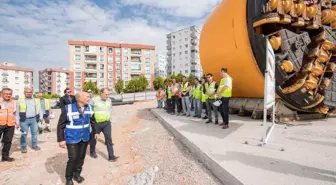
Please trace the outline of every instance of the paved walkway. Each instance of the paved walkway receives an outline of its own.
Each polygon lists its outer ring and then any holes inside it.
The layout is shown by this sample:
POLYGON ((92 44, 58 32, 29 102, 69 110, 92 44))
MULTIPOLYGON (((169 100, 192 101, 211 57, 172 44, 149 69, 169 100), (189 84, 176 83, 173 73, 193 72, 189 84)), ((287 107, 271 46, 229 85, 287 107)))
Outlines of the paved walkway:
POLYGON ((263 147, 258 146, 260 140, 264 130, 260 125, 262 120, 252 120, 248 118, 230 115, 230 129, 224 130, 213 124, 205 124, 204 120, 189 118, 182 116, 169 115, 164 110, 158 109, 153 109, 152 111, 170 131, 196 155, 225 185, 237 184, 254 185, 335 185, 336 181, 336 119, 323 120, 311 122, 304 122, 303 125, 292 127, 287 127, 283 125, 276 125, 267 145, 263 147), (286 151, 280 151, 282 147, 286 151), (244 144, 246 140, 249 144, 244 144))

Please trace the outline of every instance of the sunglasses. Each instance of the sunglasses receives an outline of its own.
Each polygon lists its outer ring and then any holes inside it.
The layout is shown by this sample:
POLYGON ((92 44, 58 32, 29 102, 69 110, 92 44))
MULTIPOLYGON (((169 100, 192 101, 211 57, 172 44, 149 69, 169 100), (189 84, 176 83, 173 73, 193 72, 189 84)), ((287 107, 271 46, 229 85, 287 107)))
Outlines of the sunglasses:
POLYGON ((71 93, 71 91, 67 91, 66 93, 71 93))

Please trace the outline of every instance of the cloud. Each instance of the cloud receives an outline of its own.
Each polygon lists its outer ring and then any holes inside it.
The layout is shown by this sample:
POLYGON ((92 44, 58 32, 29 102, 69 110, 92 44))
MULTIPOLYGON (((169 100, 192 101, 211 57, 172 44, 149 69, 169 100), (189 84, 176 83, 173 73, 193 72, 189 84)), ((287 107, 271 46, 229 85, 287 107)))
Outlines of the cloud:
POLYGON ((217 2, 216 0, 203 1, 203 0, 196 1, 190 5, 183 1, 189 2, 189 0, 180 1, 166 1, 165 3, 148 0, 125 0, 118 2, 111 0, 104 6, 98 6, 95 2, 86 0, 39 1, 35 0, 27 4, 27 1, 17 2, 0 0, 0 42, 0 61, 6 61, 15 63, 21 66, 33 68, 37 70, 52 67, 69 67, 69 53, 67 44, 68 40, 84 40, 114 42, 133 43, 155 45, 158 53, 166 53, 166 34, 176 30, 196 24, 197 26, 201 27, 204 21, 207 10, 214 7, 213 4, 217 2), (196 14, 194 10, 186 10, 192 7, 197 8, 203 6, 198 10, 199 14, 196 14), (172 14, 172 9, 176 9, 176 16, 167 16, 167 14, 172 14), (182 10, 184 5, 185 13, 182 10))
POLYGON ((121 0, 122 4, 127 5, 146 5, 146 6, 159 8, 167 14, 169 14, 175 16, 191 17, 196 18, 201 18, 215 7, 222 0, 168 0, 121 0))

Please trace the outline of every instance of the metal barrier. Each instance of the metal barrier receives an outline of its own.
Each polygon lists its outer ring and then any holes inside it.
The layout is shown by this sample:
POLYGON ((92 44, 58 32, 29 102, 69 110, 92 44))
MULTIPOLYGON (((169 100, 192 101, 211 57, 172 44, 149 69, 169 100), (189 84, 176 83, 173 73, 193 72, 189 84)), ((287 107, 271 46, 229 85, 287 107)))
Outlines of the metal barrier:
POLYGON ((152 100, 156 99, 156 92, 155 91, 151 91, 149 92, 130 93, 122 93, 109 96, 117 100, 121 100, 123 102, 131 101, 148 100, 152 100))

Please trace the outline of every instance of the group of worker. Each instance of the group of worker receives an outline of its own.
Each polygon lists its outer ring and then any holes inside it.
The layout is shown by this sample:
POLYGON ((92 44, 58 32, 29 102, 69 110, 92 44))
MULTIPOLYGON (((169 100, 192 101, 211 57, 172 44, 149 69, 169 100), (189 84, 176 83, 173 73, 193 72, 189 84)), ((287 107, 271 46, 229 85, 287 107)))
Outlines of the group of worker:
POLYGON ((168 81, 165 84, 165 89, 160 88, 157 95, 158 101, 158 108, 165 108, 168 113, 174 115, 174 114, 179 115, 183 114, 189 118, 192 114, 193 110, 193 117, 198 118, 207 119, 206 124, 213 123, 212 111, 214 112, 215 124, 219 124, 224 130, 225 129, 229 128, 229 100, 232 95, 232 78, 228 74, 227 68, 223 68, 219 71, 222 78, 219 84, 215 82, 211 73, 206 74, 206 80, 204 77, 200 80, 196 78, 193 83, 189 83, 187 77, 183 77, 183 81, 178 83, 176 79, 172 79, 172 82, 168 81), (218 111, 221 114, 223 121, 220 125, 218 121, 218 111), (203 108, 205 110, 203 118, 202 116, 203 108))
MULTIPOLYGON (((88 144, 90 144, 90 156, 97 159, 96 148, 96 141, 100 133, 103 132, 105 139, 105 144, 107 147, 109 157, 108 161, 115 161, 119 158, 114 155, 111 133, 112 131, 111 121, 112 109, 112 103, 109 97, 110 93, 107 88, 101 89, 100 96, 94 97, 88 92, 79 92, 76 97, 72 95, 70 89, 66 88, 64 92, 66 94, 60 100, 61 113, 58 121, 57 130, 57 141, 61 148, 67 148, 68 154, 68 159, 65 173, 66 185, 73 185, 73 180, 79 183, 83 182, 84 178, 80 175, 84 161, 88 144)), ((33 98, 31 88, 24 89, 24 98, 21 98, 16 101, 12 98, 13 92, 11 88, 3 88, 1 92, 0 105, 0 137, 3 144, 1 161, 13 162, 14 158, 10 157, 9 154, 15 130, 20 130, 21 134, 20 138, 21 150, 22 153, 27 153, 27 144, 26 139, 28 134, 28 130, 30 130, 32 141, 32 149, 36 151, 41 149, 38 145, 38 132, 51 132, 49 121, 51 112, 50 103, 47 99, 43 98, 43 92, 37 93, 37 98, 33 98)))

